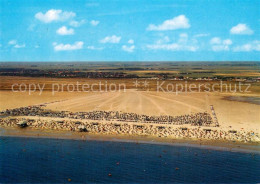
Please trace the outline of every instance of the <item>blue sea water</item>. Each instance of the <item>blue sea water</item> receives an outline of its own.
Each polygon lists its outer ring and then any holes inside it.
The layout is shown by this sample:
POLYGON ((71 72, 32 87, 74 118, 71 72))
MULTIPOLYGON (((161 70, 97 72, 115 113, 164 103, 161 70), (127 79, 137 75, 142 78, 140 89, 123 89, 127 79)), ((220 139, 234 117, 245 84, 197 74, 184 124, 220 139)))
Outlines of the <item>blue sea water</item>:
POLYGON ((149 144, 141 144, 121 142, 97 141, 67 140, 39 138, 28 138, 0 137, 0 183, 85 183, 183 183, 255 183, 260 182, 260 155, 258 154, 210 150, 191 147, 149 144))

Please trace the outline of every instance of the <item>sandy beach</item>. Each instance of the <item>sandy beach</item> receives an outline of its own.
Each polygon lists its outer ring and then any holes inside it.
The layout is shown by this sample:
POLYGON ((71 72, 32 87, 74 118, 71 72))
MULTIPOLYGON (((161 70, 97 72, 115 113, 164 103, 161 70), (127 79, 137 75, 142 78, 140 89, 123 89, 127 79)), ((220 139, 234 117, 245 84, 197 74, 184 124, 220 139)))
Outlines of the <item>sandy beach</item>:
MULTIPOLYGON (((259 105, 249 101, 229 100, 228 96, 237 97, 243 96, 250 97, 259 97, 255 87, 252 92, 248 94, 235 93, 205 92, 189 92, 177 93, 160 92, 152 90, 147 90, 133 89, 131 85, 132 80, 126 80, 127 88, 125 91, 106 92, 89 92, 87 93, 62 91, 64 92, 56 92, 54 96, 51 90, 44 90, 40 96, 37 90, 31 94, 24 92, 12 92, 10 89, 10 84, 15 81, 20 82, 31 82, 36 81, 50 85, 54 82, 59 83, 75 81, 77 79, 66 79, 21 78, 11 77, 8 79, 4 77, 1 88, 0 95, 1 101, 0 108, 3 112, 7 109, 12 109, 24 107, 34 107, 42 104, 42 109, 48 111, 55 111, 71 113, 86 112, 115 112, 126 114, 131 114, 162 117, 172 116, 173 117, 191 115, 204 112, 209 114, 213 122, 217 120, 218 126, 213 125, 207 126, 203 125, 198 127, 187 124, 184 126, 171 125, 172 132, 160 132, 160 126, 165 126, 164 123, 158 124, 153 128, 147 127, 155 124, 146 124, 138 119, 135 126, 132 122, 109 121, 102 120, 94 121, 90 119, 86 121, 81 117, 82 125, 89 127, 89 134, 95 134, 95 136, 108 136, 117 134, 127 136, 138 136, 143 135, 148 136, 152 132, 151 136, 158 137, 168 137, 167 139, 175 139, 187 141, 199 140, 208 141, 212 139, 217 142, 222 141, 250 142, 259 143, 258 136, 260 132, 259 127, 260 118, 259 113, 260 109, 259 105), (110 133, 105 133, 100 131, 102 127, 97 130, 90 124, 94 122, 101 122, 100 126, 106 125, 110 133), (134 133, 127 133, 127 128, 125 124, 134 127, 134 133), (114 123, 120 123, 121 130, 114 129, 114 123), (139 131, 137 126, 144 126, 146 130, 139 131), (188 134, 178 129, 188 128, 188 134), (213 106, 214 112, 212 110, 213 106)), ((63 130, 69 131, 73 129, 73 131, 78 131, 78 127, 70 124, 78 120, 68 118, 58 120, 56 116, 50 117, 15 115, 17 116, 8 115, 8 117, 3 117, 2 120, 8 123, 10 119, 17 119, 16 122, 21 121, 29 121, 34 118, 36 121, 31 128, 42 131, 63 130), (63 126, 51 125, 54 121, 64 121, 69 124, 63 126)), ((17 127, 16 123, 12 123, 1 128, 17 127)), ((116 79, 117 83, 123 82, 116 79)), ((164 143, 166 139, 162 139, 164 143)))

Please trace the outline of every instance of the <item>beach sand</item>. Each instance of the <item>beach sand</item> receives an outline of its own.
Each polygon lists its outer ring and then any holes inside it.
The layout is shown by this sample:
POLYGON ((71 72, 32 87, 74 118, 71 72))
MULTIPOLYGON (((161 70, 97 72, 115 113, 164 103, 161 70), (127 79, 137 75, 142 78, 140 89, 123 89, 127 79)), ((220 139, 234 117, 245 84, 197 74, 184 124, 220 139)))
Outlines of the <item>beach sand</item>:
MULTIPOLYGON (((90 111, 96 110, 129 112, 133 113, 149 115, 168 115, 175 116, 207 111, 211 114, 210 105, 213 105, 220 127, 216 127, 221 130, 242 130, 260 133, 260 105, 254 104, 249 102, 233 101, 224 98, 227 96, 251 96, 259 97, 258 91, 249 93, 228 93, 212 92, 208 93, 204 92, 196 92, 180 93, 168 92, 146 91, 138 89, 133 89, 131 84, 133 80, 126 80, 127 87, 127 91, 105 92, 70 92, 66 91, 53 93, 49 90, 52 83, 60 83, 74 81, 78 79, 57 79, 43 78, 1 77, 0 100, 0 110, 4 110, 10 108, 16 108, 41 104, 44 103, 48 103, 44 108, 53 110, 77 112, 90 111), (47 88, 40 96, 38 90, 29 95, 28 92, 12 92, 10 86, 13 83, 23 83, 21 82, 28 83, 38 82, 40 84, 46 83, 47 88)), ((86 80, 80 79, 78 80, 85 81, 97 82, 100 80, 86 80)), ((118 84, 123 81, 116 80, 118 84)), ((258 89, 256 85, 252 89, 258 89)))
POLYGON ((96 93, 92 92, 88 93, 75 93, 63 92, 58 93, 53 96, 50 91, 44 92, 40 97, 37 93, 30 95, 23 93, 16 93, 8 91, 0 91, 0 98, 1 102, 0 106, 0 110, 4 110, 10 108, 15 108, 46 103, 50 103, 44 108, 53 110, 78 112, 98 110, 113 111, 131 112, 139 114, 154 115, 171 115, 173 116, 189 114, 206 111, 210 113, 210 105, 213 105, 221 128, 233 128, 237 130, 243 129, 260 133, 259 124, 260 126, 260 105, 236 101, 232 101, 224 99, 225 96, 229 96, 231 94, 209 93, 181 93, 177 95, 176 94, 150 91, 138 91, 131 89, 124 92, 106 92, 102 93, 98 92, 96 93))

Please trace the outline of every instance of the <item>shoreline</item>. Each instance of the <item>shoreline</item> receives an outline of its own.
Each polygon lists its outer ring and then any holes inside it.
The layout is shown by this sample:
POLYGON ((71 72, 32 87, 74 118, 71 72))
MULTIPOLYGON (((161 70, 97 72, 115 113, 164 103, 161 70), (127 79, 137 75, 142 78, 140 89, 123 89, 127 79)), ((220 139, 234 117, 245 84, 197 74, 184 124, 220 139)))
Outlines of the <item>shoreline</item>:
POLYGON ((240 152, 245 153, 260 154, 260 143, 245 143, 229 141, 203 140, 182 139, 162 138, 157 137, 153 136, 148 136, 132 135, 134 136, 126 135, 108 135, 93 133, 77 132, 73 132, 61 130, 53 131, 55 130, 38 130, 27 128, 29 129, 12 128, 0 127, 0 137, 10 137, 33 138, 56 139, 86 141, 106 141, 127 143, 146 144, 152 144, 174 146, 194 147, 196 148, 213 150, 220 151, 240 152))

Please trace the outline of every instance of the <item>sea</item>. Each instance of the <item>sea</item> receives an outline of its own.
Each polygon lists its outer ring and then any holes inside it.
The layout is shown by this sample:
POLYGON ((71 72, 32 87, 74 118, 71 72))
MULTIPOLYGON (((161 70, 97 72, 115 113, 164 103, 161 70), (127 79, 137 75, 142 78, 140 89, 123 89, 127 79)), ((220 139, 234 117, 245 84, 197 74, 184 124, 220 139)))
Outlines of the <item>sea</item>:
POLYGON ((0 183, 260 183, 260 154, 256 153, 252 153, 234 152, 187 146, 177 146, 158 144, 150 144, 134 142, 127 142, 105 141, 56 139, 52 138, 0 137, 0 183))

